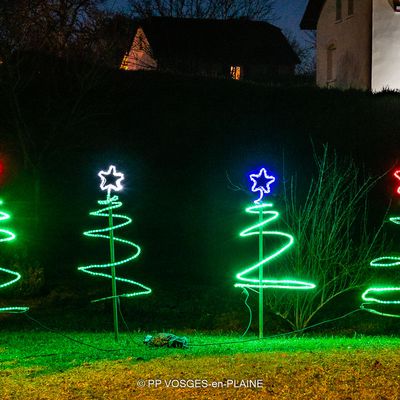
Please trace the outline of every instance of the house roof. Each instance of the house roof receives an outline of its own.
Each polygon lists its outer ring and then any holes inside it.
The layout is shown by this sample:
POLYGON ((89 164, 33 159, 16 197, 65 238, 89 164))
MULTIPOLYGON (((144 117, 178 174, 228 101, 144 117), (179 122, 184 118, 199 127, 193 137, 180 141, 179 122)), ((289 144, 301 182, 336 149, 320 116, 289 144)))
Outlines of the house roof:
POLYGON ((184 54, 186 56, 198 59, 222 61, 236 65, 244 64, 249 62, 279 65, 293 65, 299 63, 299 59, 293 50, 288 41, 279 28, 265 22, 240 19, 222 20, 162 17, 153 17, 139 22, 150 44, 156 58, 166 58, 184 54))
POLYGON ((309 0, 307 6, 300 24, 301 29, 308 30, 315 30, 317 27, 318 20, 326 0, 309 0))

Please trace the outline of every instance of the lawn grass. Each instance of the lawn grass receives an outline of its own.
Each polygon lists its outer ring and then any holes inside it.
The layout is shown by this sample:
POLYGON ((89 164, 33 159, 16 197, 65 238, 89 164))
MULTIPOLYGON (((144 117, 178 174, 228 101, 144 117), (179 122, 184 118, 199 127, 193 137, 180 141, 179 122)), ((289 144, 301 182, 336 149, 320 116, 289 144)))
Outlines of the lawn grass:
POLYGON ((206 335, 198 333, 185 336, 189 338, 189 349, 160 348, 145 346, 143 342, 145 334, 139 333, 127 334, 122 332, 118 344, 114 341, 112 333, 64 332, 59 333, 27 331, 25 332, 2 332, 0 336, 0 369, 6 369, 24 367, 40 367, 40 374, 66 370, 90 362, 130 358, 134 361, 148 361, 161 357, 172 357, 176 356, 193 357, 198 357, 218 355, 230 355, 238 353, 285 352, 291 353, 308 352, 357 351, 362 350, 373 351, 382 349, 393 350, 400 348, 400 338, 380 336, 376 337, 362 336, 353 338, 345 337, 299 337, 265 338, 261 340, 254 336, 243 338, 236 335, 206 335))
POLYGON ((397 399, 400 394, 400 338, 394 337, 288 337, 259 340, 253 336, 243 340, 236 335, 205 335, 197 333, 189 335, 190 347, 186 349, 151 348, 141 344, 145 335, 141 333, 121 334, 120 342, 115 344, 112 333, 61 332, 71 339, 54 333, 37 331, 15 332, 1 332, 0 339, 0 399, 7 399, 137 399, 174 398, 179 396, 185 399, 198 398, 250 399, 260 397, 282 399, 290 398, 325 399, 397 399), (172 379, 182 380, 197 379, 231 385, 223 388, 169 388, 165 385, 172 379), (262 379, 262 388, 251 388, 239 387, 244 381, 262 379), (109 351, 103 351, 75 342, 70 339, 89 344, 109 351), (150 382, 158 378, 162 382, 156 389, 150 382), (138 387, 138 379, 142 379, 146 387, 138 387))
MULTIPOLYGON (((39 235, 32 232, 33 177, 19 172, 18 179, 10 179, 5 194, 13 208, 16 232, 35 250, 38 265, 45 270, 45 287, 31 282, 28 268, 37 261, 29 259, 21 271, 25 281, 17 294, 37 294, 37 302, 23 301, 50 326, 77 331, 61 331, 70 338, 49 332, 20 330, 21 320, 1 320, 0 345, 0 400, 39 399, 165 399, 173 398, 236 399, 268 398, 279 399, 400 399, 399 339, 395 337, 331 337, 303 336, 234 342, 241 339, 238 335, 209 335, 187 333, 184 329, 244 330, 248 316, 239 294, 227 291, 237 270, 238 252, 236 233, 244 223, 240 208, 245 199, 227 187, 227 171, 233 182, 245 185, 244 171, 267 160, 279 170, 284 153, 288 177, 299 170, 305 176, 310 173, 312 156, 311 137, 315 147, 327 142, 341 154, 349 154, 374 174, 379 174, 391 167, 398 154, 400 119, 393 118, 400 104, 399 93, 372 94, 354 91, 323 90, 306 87, 270 87, 248 83, 147 73, 108 75, 96 81, 87 93, 82 93, 81 80, 72 74, 68 80, 58 74, 52 83, 44 72, 33 79, 29 70, 29 79, 20 93, 23 121, 38 143, 49 143, 48 156, 36 160, 41 178, 41 221, 39 235), (86 215, 98 196, 93 174, 106 158, 115 160, 132 176, 123 203, 135 216, 134 234, 144 251, 134 278, 149 285, 157 293, 136 306, 125 305, 129 325, 140 323, 146 330, 175 328, 190 338, 191 347, 187 350, 150 348, 143 345, 144 333, 122 334, 119 345, 114 344, 112 333, 77 332, 81 329, 99 329, 110 316, 101 304, 85 307, 103 285, 77 274, 76 267, 87 259, 91 262, 100 245, 79 242, 84 226, 91 223, 86 215), (201 379, 225 383, 230 379, 262 379, 264 388, 167 388, 165 382, 157 389, 148 385, 150 379, 201 379), (79 116, 70 109, 80 102, 79 116), (138 387, 138 379, 144 379, 145 387, 138 387), (76 196, 71 196, 70 187, 75 187, 76 196)), ((376 322, 366 317, 348 322, 350 331, 361 331, 366 322, 370 332, 397 332, 396 321, 386 330, 387 319, 376 322)), ((2 131, 13 149, 19 149, 7 95, 3 98, 2 131)), ((370 203, 379 222, 387 206, 385 200, 370 203)), ((341 303, 358 307, 359 295, 341 303)), ((386 192, 377 187, 378 199, 386 192)), ((333 329, 341 330, 336 321, 333 329)), ((5 304, 14 304, 10 297, 5 304)))

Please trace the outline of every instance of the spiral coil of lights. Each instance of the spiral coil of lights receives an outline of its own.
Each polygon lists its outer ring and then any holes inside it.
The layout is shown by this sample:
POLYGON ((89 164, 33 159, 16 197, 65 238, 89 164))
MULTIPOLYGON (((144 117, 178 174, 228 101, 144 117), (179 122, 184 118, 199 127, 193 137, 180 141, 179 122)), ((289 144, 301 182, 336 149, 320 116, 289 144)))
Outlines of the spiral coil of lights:
MULTIPOLYGON (((385 300, 378 297, 380 295, 386 295, 390 293, 396 294, 397 292, 400 296, 400 287, 380 287, 371 287, 364 291, 362 295, 362 299, 366 302, 361 305, 361 308, 366 311, 383 316, 391 317, 400 318, 400 314, 382 312, 370 307, 373 305, 400 305, 400 300, 385 300)), ((375 259, 371 261, 370 266, 374 267, 383 268, 388 268, 400 266, 400 256, 384 256, 375 259)), ((389 217, 390 222, 400 225, 400 217, 389 217)))
POLYGON ((237 280, 242 281, 234 285, 235 287, 252 288, 265 288, 288 289, 306 290, 315 288, 315 284, 298 280, 284 279, 264 279, 260 282, 258 278, 245 277, 260 268, 264 268, 268 264, 290 248, 294 242, 293 236, 285 232, 264 230, 264 227, 279 217, 279 212, 269 209, 274 205, 271 203, 262 203, 246 208, 245 212, 252 214, 262 214, 268 216, 263 221, 253 225, 240 232, 240 237, 259 235, 261 230, 263 235, 274 236, 278 236, 285 238, 286 242, 283 246, 277 249, 260 261, 248 267, 236 275, 237 280))
MULTIPOLYGON (((122 238, 114 237, 114 241, 126 245, 131 246, 134 250, 134 254, 119 261, 111 262, 100 264, 93 264, 79 267, 78 270, 94 276, 97 276, 112 279, 111 273, 101 271, 108 270, 113 266, 116 267, 127 263, 137 258, 141 251, 140 247, 131 241, 122 238)), ((110 232, 121 228, 131 223, 133 221, 130 217, 120 214, 113 214, 113 219, 119 219, 121 222, 110 227, 106 227, 101 229, 95 229, 84 232, 85 236, 90 237, 101 238, 109 240, 110 236, 110 232)), ((118 200, 118 196, 108 196, 106 200, 99 200, 98 203, 102 208, 98 210, 90 212, 90 216, 103 217, 108 218, 110 210, 114 210, 120 208, 123 204, 118 200)), ((122 282, 133 285, 140 288, 139 290, 127 293, 117 295, 116 297, 131 297, 149 294, 151 293, 151 289, 144 285, 134 280, 115 276, 116 281, 122 282)), ((108 296, 91 301, 93 302, 97 302, 114 298, 116 296, 108 296)))
MULTIPOLYGON (((0 289, 7 287, 14 284, 21 279, 21 274, 6 268, 0 267, 0 272, 6 274, 11 275, 11 279, 3 283, 0 283, 0 289)), ((22 313, 28 311, 30 307, 16 306, 10 307, 0 307, 0 313, 22 313)), ((5 229, 0 229, 0 234, 4 235, 0 240, 0 242, 5 242, 14 240, 17 236, 12 232, 5 229)), ((4 221, 10 219, 10 215, 5 212, 0 211, 0 221, 4 221)), ((0 205, 4 203, 0 200, 0 205)))

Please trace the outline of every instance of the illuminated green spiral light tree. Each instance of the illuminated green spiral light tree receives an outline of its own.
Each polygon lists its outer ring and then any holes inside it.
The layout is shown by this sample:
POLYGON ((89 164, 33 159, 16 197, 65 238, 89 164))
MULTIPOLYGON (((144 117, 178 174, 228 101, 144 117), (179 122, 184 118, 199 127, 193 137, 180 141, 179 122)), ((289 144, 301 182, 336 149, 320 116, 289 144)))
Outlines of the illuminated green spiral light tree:
MULTIPOLYGON (((7 287, 14 284, 21 279, 21 275, 19 273, 6 268, 0 267, 0 271, 1 275, 6 274, 7 279, 3 284, 1 279, 0 281, 0 289, 7 287)), ((22 313, 28 311, 30 307, 13 306, 9 307, 0 307, 0 313, 22 313)), ((0 242, 5 242, 14 240, 16 237, 14 233, 8 230, 4 229, 0 229, 0 242)), ((10 219, 10 215, 3 211, 0 211, 0 221, 4 221, 10 219)), ((0 205, 4 204, 0 200, 0 205)))
POLYGON ((112 295, 91 301, 96 302, 112 299, 113 307, 113 316, 115 340, 118 341, 119 334, 118 319, 118 302, 120 297, 133 297, 150 294, 152 289, 140 283, 133 280, 116 276, 116 267, 127 263, 138 257, 141 251, 140 247, 131 241, 114 236, 114 231, 131 223, 133 219, 124 215, 114 213, 114 210, 119 208, 123 205, 119 200, 118 196, 112 194, 113 191, 118 191, 122 190, 122 181, 125 176, 121 173, 117 172, 115 166, 110 166, 108 171, 101 171, 98 175, 101 180, 100 189, 107 192, 107 196, 105 200, 99 200, 98 203, 101 207, 100 209, 89 213, 90 215, 98 217, 103 217, 108 219, 108 226, 100 229, 91 230, 84 232, 84 236, 106 239, 109 241, 110 253, 110 261, 102 264, 95 264, 79 267, 78 270, 94 276, 102 277, 111 279, 112 287, 112 295), (115 242, 130 246, 133 250, 133 254, 119 261, 115 261, 115 251, 114 246, 115 242), (117 294, 117 281, 123 283, 135 286, 137 290, 122 294, 117 294), (115 224, 115 219, 120 222, 115 224))
MULTIPOLYGON (((361 304, 362 309, 371 313, 383 316, 390 317, 400 318, 400 309, 397 313, 393 311, 389 312, 381 311, 387 307, 391 310, 398 306, 400 307, 400 286, 385 286, 375 285, 368 288, 362 293, 362 299, 365 303, 361 304)), ((378 268, 387 268, 400 267, 400 256, 382 256, 371 261, 370 266, 378 268)), ((400 226, 400 217, 390 217, 389 221, 400 226)), ((393 173, 395 177, 400 180, 400 168, 393 173)), ((396 189, 396 193, 400 195, 400 186, 396 189)))
POLYGON ((246 208, 246 212, 252 214, 258 214, 258 222, 251 226, 240 232, 240 237, 254 236, 258 236, 258 241, 259 253, 258 262, 252 264, 236 275, 238 282, 234 286, 247 290, 247 288, 258 291, 259 301, 259 337, 263 338, 263 328, 264 324, 263 315, 263 290, 269 288, 275 289, 298 290, 307 290, 315 288, 315 284, 308 282, 290 279, 272 279, 264 276, 264 267, 270 267, 271 262, 283 253, 287 251, 294 243, 294 238, 290 234, 275 230, 266 230, 266 226, 279 217, 279 212, 272 210, 273 203, 263 203, 263 197, 271 192, 270 185, 275 182, 275 176, 269 176, 265 168, 261 168, 258 174, 250 174, 250 179, 252 182, 252 192, 259 192, 259 198, 253 202, 256 204, 246 208), (281 246, 264 255, 264 238, 270 236, 280 237, 285 241, 281 246))

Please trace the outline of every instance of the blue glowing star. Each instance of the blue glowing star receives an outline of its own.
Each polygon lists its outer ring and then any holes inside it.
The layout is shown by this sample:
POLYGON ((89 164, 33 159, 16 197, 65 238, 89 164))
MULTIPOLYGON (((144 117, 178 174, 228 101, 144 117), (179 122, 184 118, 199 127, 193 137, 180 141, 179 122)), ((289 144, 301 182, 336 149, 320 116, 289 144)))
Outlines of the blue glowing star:
POLYGON ((257 204, 261 203, 264 195, 270 193, 271 189, 270 190, 270 185, 275 181, 275 177, 273 176, 269 176, 265 168, 261 168, 260 172, 257 174, 250 174, 250 179, 253 183, 252 188, 251 187, 252 192, 256 192, 259 191, 260 195, 258 199, 253 202, 257 204))
POLYGON ((110 195, 111 191, 119 191, 123 189, 121 182, 124 178, 123 174, 116 171, 116 167, 112 165, 111 165, 108 170, 109 171, 101 171, 97 174, 101 179, 100 189, 104 191, 105 190, 107 190, 108 195, 110 195), (107 183, 107 179, 110 179, 110 177, 114 179, 115 180, 111 183, 107 183))

